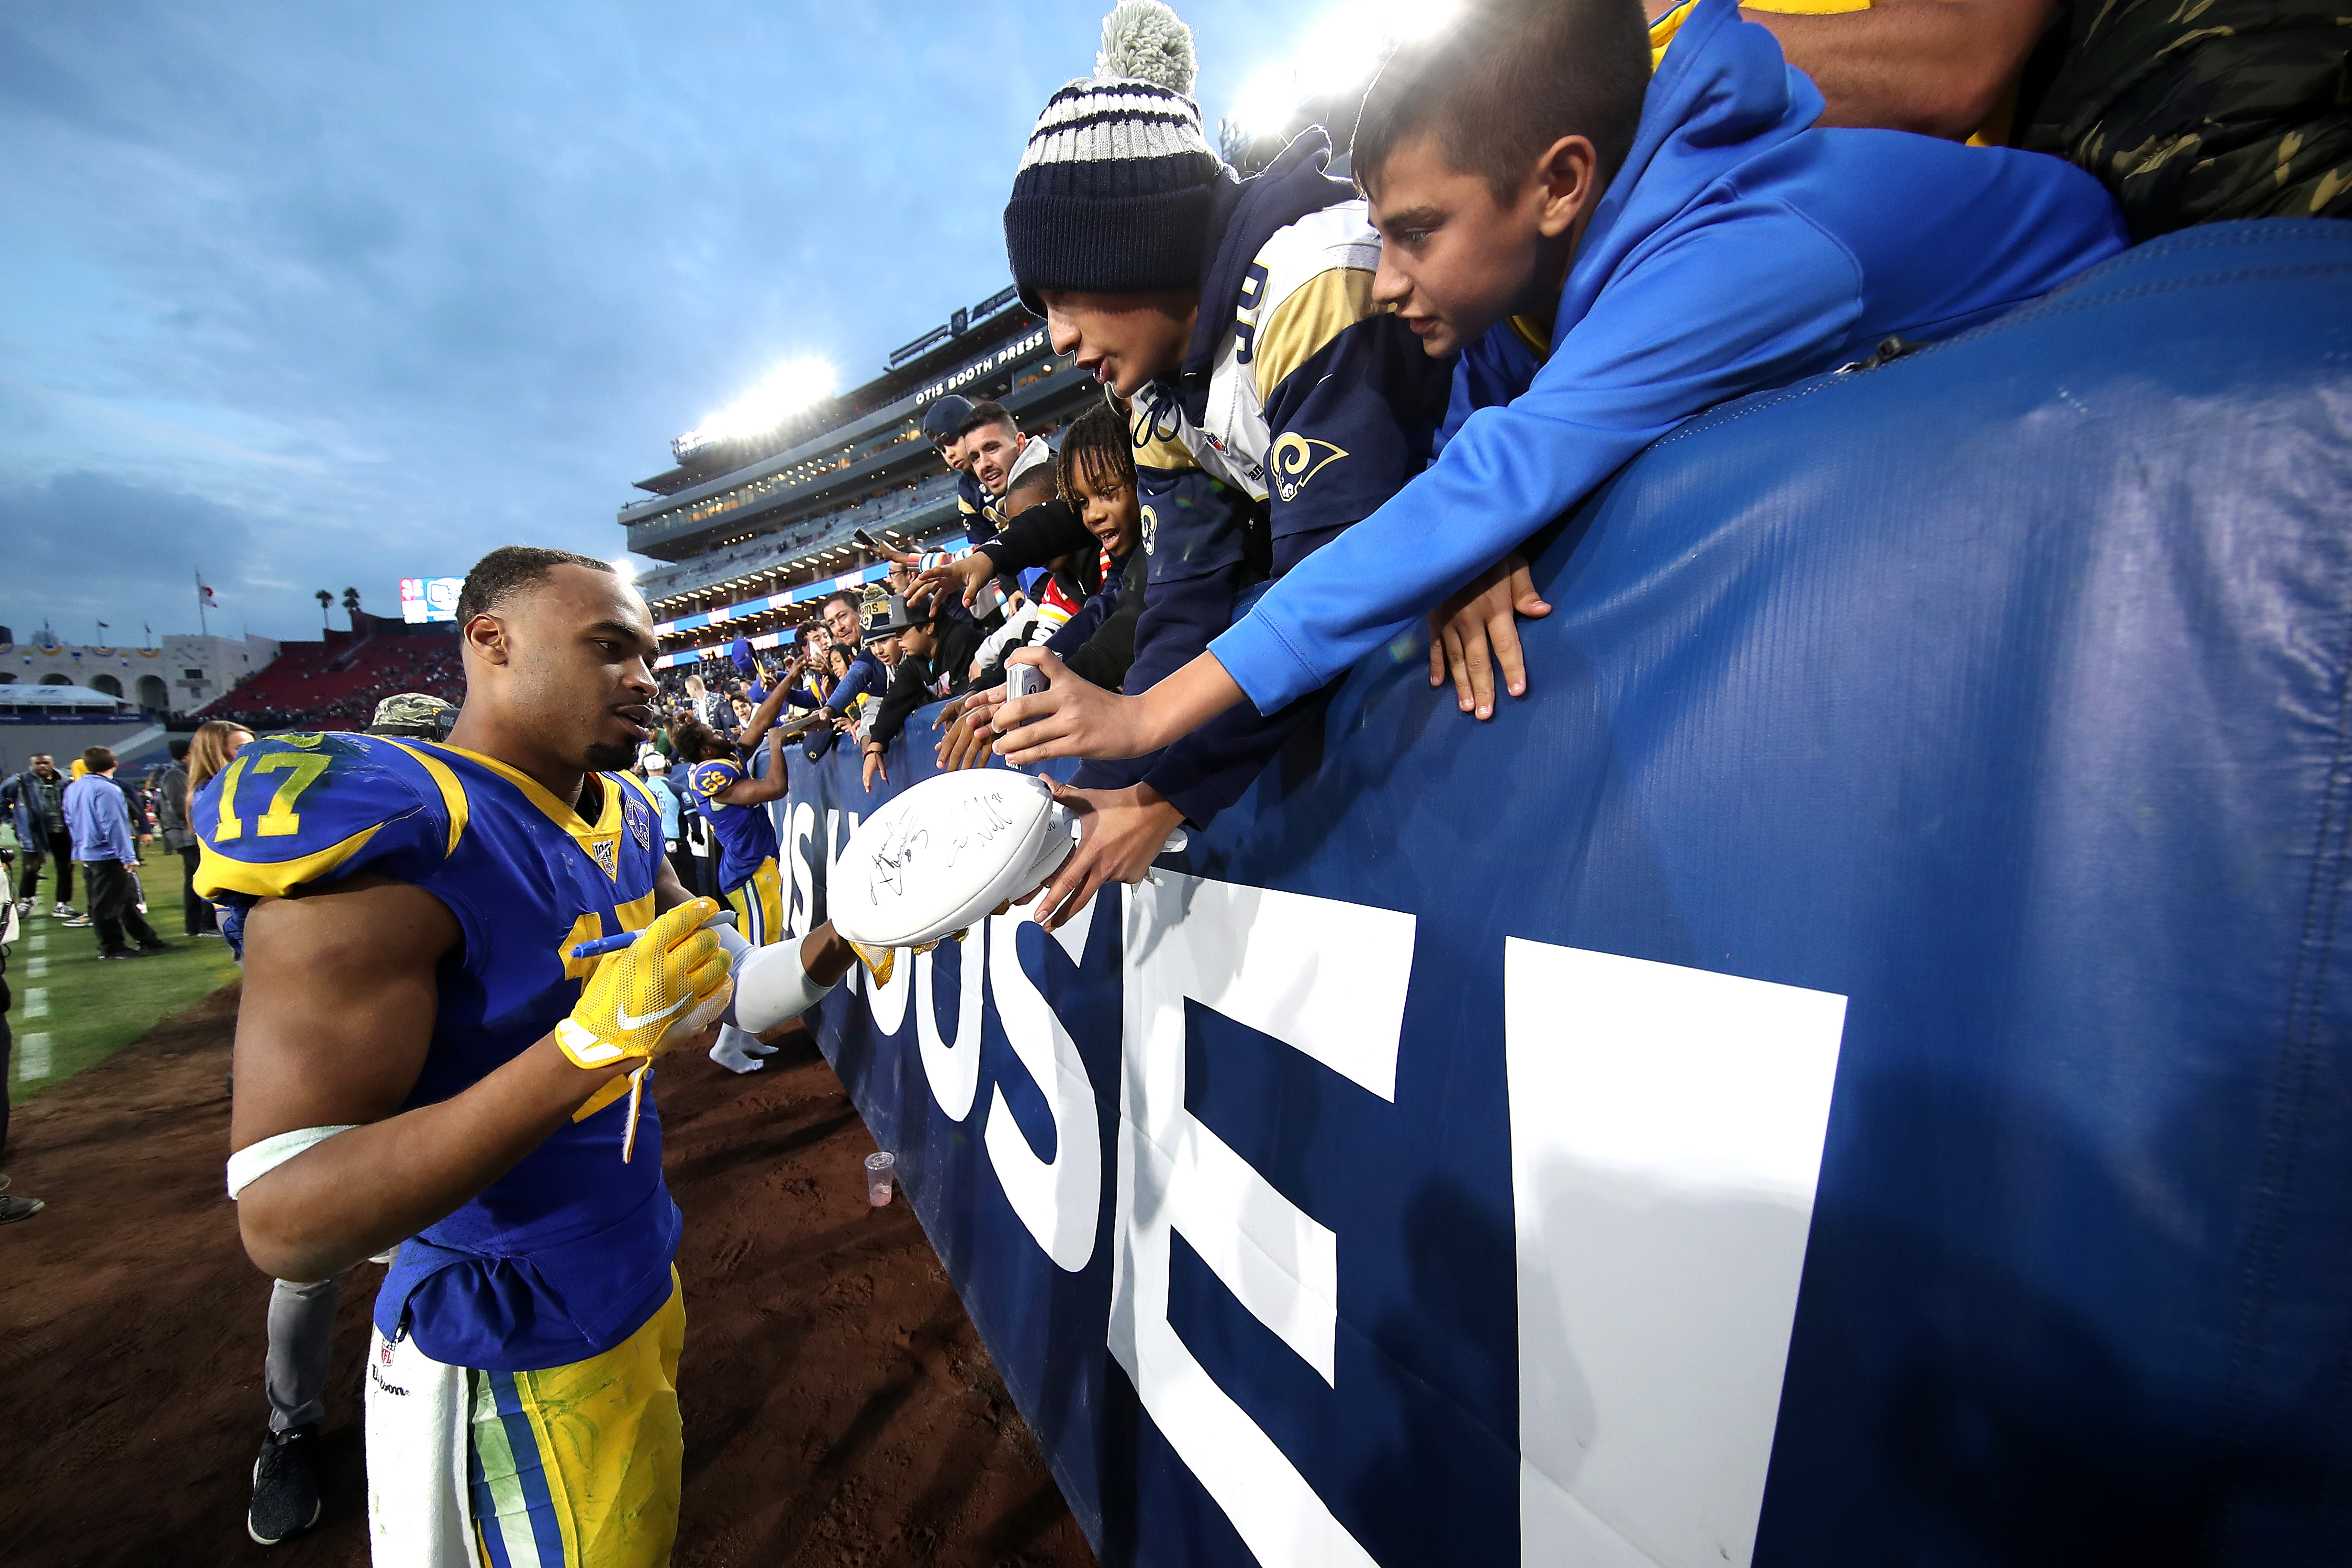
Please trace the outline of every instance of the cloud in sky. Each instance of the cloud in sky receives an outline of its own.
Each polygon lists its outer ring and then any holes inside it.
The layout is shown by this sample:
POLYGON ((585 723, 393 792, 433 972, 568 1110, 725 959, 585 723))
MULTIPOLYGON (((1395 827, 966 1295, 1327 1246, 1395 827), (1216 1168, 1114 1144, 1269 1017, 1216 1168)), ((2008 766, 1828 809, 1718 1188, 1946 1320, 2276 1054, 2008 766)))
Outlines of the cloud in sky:
MULTIPOLYGON (((520 541, 616 555, 629 481, 667 466, 667 442, 793 356, 824 356, 854 385, 896 345, 1004 283, 1001 208, 1027 128, 1055 86, 1090 68, 1105 0, 924 5, 428 4, 389 8, 146 3, 0 14, 0 624, 86 638, 90 620, 194 631, 193 569, 201 568, 224 604, 214 628, 298 637, 313 626, 313 589, 357 584, 370 608, 391 610, 398 576, 459 572, 491 545, 520 541)), ((1201 36, 1201 98, 1211 118, 1322 8, 1219 1, 1177 6, 1201 36)))

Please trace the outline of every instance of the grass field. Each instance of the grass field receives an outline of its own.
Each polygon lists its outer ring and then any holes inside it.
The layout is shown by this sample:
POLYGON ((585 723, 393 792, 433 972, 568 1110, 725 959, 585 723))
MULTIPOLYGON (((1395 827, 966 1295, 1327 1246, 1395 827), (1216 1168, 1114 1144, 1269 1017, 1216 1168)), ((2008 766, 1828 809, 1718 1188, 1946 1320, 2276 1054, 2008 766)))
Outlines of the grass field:
MULTIPOLYGON (((181 903, 184 871, 178 857, 151 847, 141 870, 150 923, 173 951, 125 963, 101 963, 94 928, 68 929, 46 912, 55 900, 55 882, 45 866, 37 913, 21 922, 19 940, 7 952, 5 978, 15 995, 8 1021, 16 1037, 8 1071, 10 1100, 19 1104, 119 1050, 170 1013, 198 1000, 236 976, 236 966, 223 940, 185 938, 181 903)), ((86 908, 78 874, 74 907, 86 908)))

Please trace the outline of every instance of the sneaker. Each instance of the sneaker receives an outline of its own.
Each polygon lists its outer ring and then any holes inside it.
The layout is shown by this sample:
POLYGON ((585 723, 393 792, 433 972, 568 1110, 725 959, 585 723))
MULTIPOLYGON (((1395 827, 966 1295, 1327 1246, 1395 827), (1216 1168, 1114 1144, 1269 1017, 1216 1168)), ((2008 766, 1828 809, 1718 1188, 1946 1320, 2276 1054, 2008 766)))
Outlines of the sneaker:
POLYGON ((247 1520, 248 1535, 257 1544, 273 1545, 316 1524, 321 1510, 314 1453, 318 1428, 313 1423, 281 1432, 268 1435, 255 1464, 253 1494, 247 1520))
POLYGON ((31 918, 35 910, 35 900, 28 897, 18 900, 16 903, 17 911, 20 917, 27 919, 31 918))
POLYGON ((153 942, 141 944, 138 950, 142 954, 152 954, 167 952, 174 950, 174 944, 165 941, 159 940, 153 942))
POLYGON ((207 930, 194 933, 195 939, 222 939, 223 933, 216 930, 207 930))
POLYGON ((64 919, 82 919, 81 913, 64 902, 60 901, 55 904, 50 911, 51 917, 64 919))
POLYGON ((143 956, 138 950, 129 949, 121 949, 113 951, 103 951, 98 955, 100 962, 131 960, 143 956))
POLYGON ((37 1199, 0 1196, 0 1226, 29 1217, 45 1207, 44 1201, 37 1199))
POLYGON ((69 929, 86 929, 91 927, 94 923, 89 916, 77 914, 63 921, 63 925, 69 929))

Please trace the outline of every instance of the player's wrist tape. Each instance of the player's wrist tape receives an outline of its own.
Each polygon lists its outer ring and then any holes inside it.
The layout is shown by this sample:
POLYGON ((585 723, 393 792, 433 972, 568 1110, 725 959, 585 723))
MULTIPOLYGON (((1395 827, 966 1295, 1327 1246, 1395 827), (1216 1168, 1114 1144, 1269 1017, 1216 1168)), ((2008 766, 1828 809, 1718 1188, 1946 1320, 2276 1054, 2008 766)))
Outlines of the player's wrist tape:
POLYGON ((268 1137, 233 1153, 226 1163, 227 1195, 234 1201, 253 1183, 320 1142, 360 1124, 346 1124, 295 1130, 268 1137))
POLYGON ((811 980, 801 960, 799 942, 787 942, 753 950, 736 965, 734 998, 725 1020, 755 1036, 773 1030, 807 1011, 835 988, 833 984, 818 985, 811 980))

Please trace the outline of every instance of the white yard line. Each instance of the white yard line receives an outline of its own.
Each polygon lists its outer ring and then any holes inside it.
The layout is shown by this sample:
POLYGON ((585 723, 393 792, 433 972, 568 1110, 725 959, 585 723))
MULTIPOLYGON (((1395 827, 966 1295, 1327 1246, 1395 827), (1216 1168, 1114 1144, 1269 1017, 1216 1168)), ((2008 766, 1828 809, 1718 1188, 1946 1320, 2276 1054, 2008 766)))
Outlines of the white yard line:
POLYGON ((47 963, 45 956, 34 956, 27 959, 25 965, 25 977, 28 979, 44 979, 47 973, 47 963))
POLYGON ((20 1016, 28 1019, 47 1016, 48 1013, 48 992, 47 988, 28 988, 24 994, 24 1004, 20 1016))
POLYGON ((15 1053, 16 1077, 20 1081, 47 1078, 51 1072, 51 1036, 45 1032, 24 1034, 17 1038, 15 1053))

